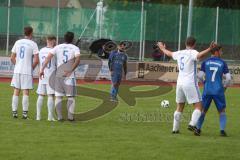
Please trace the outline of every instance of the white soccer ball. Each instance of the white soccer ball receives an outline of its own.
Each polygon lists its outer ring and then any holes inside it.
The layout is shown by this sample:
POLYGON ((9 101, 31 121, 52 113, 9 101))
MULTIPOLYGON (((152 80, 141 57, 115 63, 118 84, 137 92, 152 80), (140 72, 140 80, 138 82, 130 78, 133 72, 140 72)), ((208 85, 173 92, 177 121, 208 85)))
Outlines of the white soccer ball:
POLYGON ((161 103, 161 107, 166 108, 168 108, 170 105, 168 100, 162 100, 161 103))

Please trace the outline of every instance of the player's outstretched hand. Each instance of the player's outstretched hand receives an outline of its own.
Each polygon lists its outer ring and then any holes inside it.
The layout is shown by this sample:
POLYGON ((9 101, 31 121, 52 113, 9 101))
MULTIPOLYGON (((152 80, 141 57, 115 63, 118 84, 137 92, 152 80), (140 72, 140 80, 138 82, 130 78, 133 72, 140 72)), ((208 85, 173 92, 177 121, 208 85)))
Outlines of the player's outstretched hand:
POLYGON ((166 46, 165 45, 163 42, 158 42, 157 45, 161 50, 165 49, 166 46))
POLYGON ((69 76, 73 73, 70 71, 64 71, 64 73, 63 77, 71 77, 69 76))
POLYGON ((44 71, 42 70, 40 70, 39 75, 40 80, 41 79, 44 78, 44 71))

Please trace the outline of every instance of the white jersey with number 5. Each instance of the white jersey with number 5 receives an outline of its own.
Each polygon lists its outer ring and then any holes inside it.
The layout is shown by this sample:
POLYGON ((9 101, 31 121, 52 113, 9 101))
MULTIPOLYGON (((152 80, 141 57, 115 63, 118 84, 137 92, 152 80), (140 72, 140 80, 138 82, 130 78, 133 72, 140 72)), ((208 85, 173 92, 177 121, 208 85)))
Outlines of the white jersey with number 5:
POLYGON ((184 50, 178 51, 173 53, 173 59, 177 61, 179 70, 178 80, 177 81, 177 85, 196 85, 197 81, 196 77, 197 69, 197 56, 199 52, 195 50, 191 49, 186 49, 184 50))
MULTIPOLYGON (((65 71, 70 71, 74 62, 74 58, 80 56, 80 49, 76 46, 72 44, 68 44, 64 43, 59 45, 58 45, 53 48, 50 52, 51 54, 55 55, 57 63, 57 71, 56 75, 57 77, 61 76, 64 72, 65 71)), ((75 76, 74 72, 68 77, 71 78, 75 78, 75 76)))
MULTIPOLYGON (((56 64, 55 57, 53 57, 50 62, 49 62, 47 66, 44 70, 44 77, 41 79, 39 79, 39 83, 44 84, 48 84, 48 81, 51 75, 54 74, 55 74, 56 66, 56 64)), ((42 66, 46 58, 50 52, 52 48, 46 47, 42 48, 39 52, 39 64, 40 66, 38 67, 42 68, 42 66)))
POLYGON ((14 70, 14 74, 19 74, 32 75, 33 73, 33 69, 32 65, 33 61, 33 55, 38 53, 39 52, 37 44, 33 41, 29 39, 23 39, 16 41, 12 49, 12 53, 16 53, 16 62, 14 70))

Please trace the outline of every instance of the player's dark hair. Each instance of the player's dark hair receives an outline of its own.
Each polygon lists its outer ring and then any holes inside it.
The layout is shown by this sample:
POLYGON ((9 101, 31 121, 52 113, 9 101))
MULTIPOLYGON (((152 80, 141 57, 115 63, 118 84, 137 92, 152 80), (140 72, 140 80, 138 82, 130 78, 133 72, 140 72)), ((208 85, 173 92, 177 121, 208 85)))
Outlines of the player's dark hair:
POLYGON ((197 40, 193 37, 188 37, 186 40, 186 46, 193 47, 195 45, 196 41, 197 40))
POLYGON ((33 28, 31 26, 28 26, 24 27, 24 35, 26 36, 30 36, 33 32, 33 28))
POLYGON ((221 47, 223 46, 217 45, 212 49, 211 50, 212 55, 213 54, 217 51, 219 51, 223 48, 221 47))
POLYGON ((74 33, 72 32, 66 32, 64 36, 64 38, 65 42, 70 43, 72 43, 74 38, 74 33))
POLYGON ((47 36, 47 40, 51 40, 49 41, 53 40, 56 40, 56 36, 52 35, 48 35, 50 36, 47 36))

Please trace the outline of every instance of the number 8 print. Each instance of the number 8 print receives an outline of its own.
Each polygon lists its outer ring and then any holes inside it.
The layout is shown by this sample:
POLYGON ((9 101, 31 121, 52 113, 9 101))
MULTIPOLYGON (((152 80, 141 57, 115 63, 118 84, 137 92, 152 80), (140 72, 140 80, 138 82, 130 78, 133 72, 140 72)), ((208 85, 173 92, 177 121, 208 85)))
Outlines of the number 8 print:
POLYGON ((24 57, 25 52, 25 48, 26 47, 22 46, 20 48, 20 58, 23 59, 24 57))

